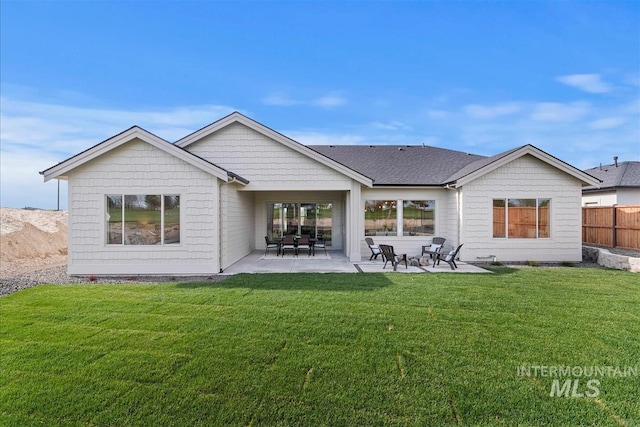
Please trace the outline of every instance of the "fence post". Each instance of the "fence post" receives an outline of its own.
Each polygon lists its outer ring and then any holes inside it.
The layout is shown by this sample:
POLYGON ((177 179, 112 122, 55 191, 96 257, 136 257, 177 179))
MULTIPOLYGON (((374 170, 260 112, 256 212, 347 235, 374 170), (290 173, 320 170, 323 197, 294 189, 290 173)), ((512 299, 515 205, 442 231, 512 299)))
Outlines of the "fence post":
POLYGON ((612 246, 613 248, 617 247, 617 235, 616 230, 617 220, 616 222, 617 216, 617 206, 615 203, 612 207, 612 246))

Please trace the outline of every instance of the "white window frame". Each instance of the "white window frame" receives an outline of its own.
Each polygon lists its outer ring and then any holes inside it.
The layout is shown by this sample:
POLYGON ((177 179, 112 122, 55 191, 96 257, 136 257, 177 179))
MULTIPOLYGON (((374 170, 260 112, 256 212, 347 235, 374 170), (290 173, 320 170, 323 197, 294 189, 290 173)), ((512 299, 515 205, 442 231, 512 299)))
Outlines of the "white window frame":
POLYGON ((103 210, 105 214, 105 221, 103 221, 105 245, 109 247, 139 248, 142 247, 146 248, 159 247, 177 247, 183 244, 183 227, 182 194, 174 192, 159 192, 137 191, 136 192, 128 191, 127 193, 119 192, 112 192, 104 194, 104 206, 103 210), (125 244, 125 196, 137 196, 139 195, 159 195, 161 200, 161 205, 160 226, 161 236, 160 243, 147 245, 129 245, 125 244), (165 243, 165 196, 176 196, 180 197, 180 203, 179 212, 180 220, 179 227, 180 241, 177 243, 165 243), (108 226, 108 196, 120 196, 122 201, 121 212, 121 227, 122 243, 108 243, 108 236, 109 231, 108 226))
POLYGON ((492 215, 491 228, 491 234, 493 239, 516 239, 520 240, 522 239, 527 240, 550 239, 552 235, 551 224, 552 211, 551 213, 552 197, 506 197, 504 198, 491 198, 491 211, 492 215), (531 200, 532 199, 536 200, 536 224, 535 229, 536 233, 536 237, 509 237, 509 201, 514 199, 519 199, 523 200, 527 199, 531 200), (504 237, 497 237, 493 235, 493 226, 494 222, 493 211, 493 205, 495 200, 500 200, 504 202, 505 210, 505 220, 504 237), (539 215, 540 203, 541 200, 548 200, 549 204, 549 216, 548 220, 549 234, 547 237, 540 237, 539 233, 540 219, 539 215))

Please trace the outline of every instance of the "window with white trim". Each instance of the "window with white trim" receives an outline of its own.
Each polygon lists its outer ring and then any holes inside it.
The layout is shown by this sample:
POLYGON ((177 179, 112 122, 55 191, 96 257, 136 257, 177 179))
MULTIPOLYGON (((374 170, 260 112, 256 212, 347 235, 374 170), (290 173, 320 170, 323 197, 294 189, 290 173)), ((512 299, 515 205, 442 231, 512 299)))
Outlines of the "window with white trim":
POLYGON ((403 223, 403 236, 434 236, 435 218, 435 200, 403 200, 403 207, 402 219, 403 223))
POLYGON ((365 230, 365 236, 433 236, 435 228, 435 200, 364 200, 365 208, 364 216, 365 230))
POLYGON ((504 199, 493 199, 493 238, 550 238, 550 199, 545 198, 535 199, 506 198, 504 199))
POLYGON ((397 236, 397 200, 365 200, 365 236, 378 236, 382 235, 387 236, 397 236))
POLYGON ((180 243, 180 195, 121 195, 106 195, 106 239, 108 245, 164 245, 180 243))

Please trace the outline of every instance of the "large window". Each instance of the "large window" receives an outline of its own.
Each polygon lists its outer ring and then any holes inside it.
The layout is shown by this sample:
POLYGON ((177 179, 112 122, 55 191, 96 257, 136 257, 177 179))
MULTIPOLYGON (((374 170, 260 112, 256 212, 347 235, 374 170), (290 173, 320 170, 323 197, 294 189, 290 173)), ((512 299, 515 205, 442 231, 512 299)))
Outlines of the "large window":
POLYGON ((397 200, 365 200, 365 236, 374 236, 378 235, 389 236, 393 236, 397 235, 397 200))
POLYGON ((430 236, 434 235, 435 229, 435 200, 365 200, 365 236, 430 236))
POLYGON ((513 198, 509 199, 493 199, 493 238, 546 238, 550 237, 550 199, 520 199, 513 198))
POLYGON ((402 216, 403 222, 403 236, 434 236, 435 216, 435 200, 403 200, 403 212, 402 216))
POLYGON ((180 195, 107 195, 107 244, 126 245, 155 245, 180 243, 180 195))

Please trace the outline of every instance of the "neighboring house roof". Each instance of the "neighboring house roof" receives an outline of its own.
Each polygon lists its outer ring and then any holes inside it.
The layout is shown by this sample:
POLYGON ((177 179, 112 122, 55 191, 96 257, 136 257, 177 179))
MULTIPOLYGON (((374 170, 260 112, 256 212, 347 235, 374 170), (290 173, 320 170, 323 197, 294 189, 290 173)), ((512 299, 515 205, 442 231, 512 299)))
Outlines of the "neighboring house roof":
POLYGON ((484 157, 447 149, 428 146, 353 145, 348 146, 340 145, 311 145, 309 148, 374 179, 375 186, 408 186, 423 185, 441 186, 451 174, 484 157))
POLYGON ((313 150, 306 146, 252 119, 251 119, 236 111, 223 118, 200 129, 175 142, 176 146, 184 148, 188 147, 189 145, 234 123, 240 123, 278 142, 339 172, 369 187, 373 185, 371 177, 342 163, 313 150))
POLYGON ((609 190, 619 188, 640 188, 640 161, 625 161, 617 164, 605 165, 585 170, 585 172, 601 180, 602 184, 598 187, 590 186, 583 189, 583 192, 591 192, 603 190, 609 190))
POLYGON ((44 177, 45 182, 51 179, 65 179, 68 172, 122 145, 135 139, 139 139, 192 165, 210 174, 228 182, 235 180, 243 184, 248 184, 249 181, 210 162, 183 149, 174 145, 167 141, 137 126, 133 126, 125 131, 91 147, 88 149, 41 172, 44 177))

